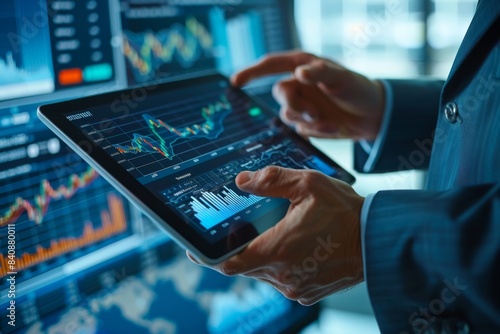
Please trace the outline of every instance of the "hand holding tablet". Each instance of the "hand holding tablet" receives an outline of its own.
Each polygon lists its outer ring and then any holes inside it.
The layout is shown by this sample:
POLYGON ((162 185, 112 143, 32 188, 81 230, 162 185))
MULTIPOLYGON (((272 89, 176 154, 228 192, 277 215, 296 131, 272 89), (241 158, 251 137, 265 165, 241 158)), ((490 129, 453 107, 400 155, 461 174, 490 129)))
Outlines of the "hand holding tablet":
POLYGON ((282 198, 270 198, 242 192, 235 184, 235 178, 242 171, 255 171, 271 165, 295 169, 314 169, 350 184, 355 181, 352 176, 281 122, 274 114, 245 94, 242 90, 231 87, 226 77, 216 74, 203 77, 116 92, 43 106, 39 108, 38 115, 42 121, 114 186, 139 207, 179 244, 204 263, 213 264, 221 262, 242 250, 248 243, 282 219, 288 210, 289 201, 282 198))

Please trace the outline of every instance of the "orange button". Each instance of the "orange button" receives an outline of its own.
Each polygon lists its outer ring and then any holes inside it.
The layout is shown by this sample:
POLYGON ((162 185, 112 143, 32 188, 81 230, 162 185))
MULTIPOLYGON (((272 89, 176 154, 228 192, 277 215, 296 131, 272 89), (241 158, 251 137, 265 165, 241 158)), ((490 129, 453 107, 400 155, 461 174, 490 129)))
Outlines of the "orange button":
POLYGON ((61 70, 58 75, 59 83, 62 85, 71 85, 78 84, 83 82, 83 74, 81 69, 79 68, 71 68, 73 69, 69 69, 61 70))

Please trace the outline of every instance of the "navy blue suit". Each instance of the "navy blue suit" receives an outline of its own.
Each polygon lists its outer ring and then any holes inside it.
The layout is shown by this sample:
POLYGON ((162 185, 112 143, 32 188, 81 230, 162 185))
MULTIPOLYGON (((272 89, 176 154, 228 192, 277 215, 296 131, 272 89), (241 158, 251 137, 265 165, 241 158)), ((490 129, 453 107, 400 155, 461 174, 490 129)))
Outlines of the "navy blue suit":
MULTIPOLYGON (((415 168, 429 170, 425 191, 383 191, 376 194, 370 206, 365 233, 365 276, 376 317, 382 333, 500 333, 500 0, 480 0, 475 15, 446 82, 406 81, 388 81, 393 91, 394 103, 387 134, 376 162, 371 172, 385 172, 415 168)), ((356 169, 362 170, 368 155, 356 144, 355 151, 356 169)))

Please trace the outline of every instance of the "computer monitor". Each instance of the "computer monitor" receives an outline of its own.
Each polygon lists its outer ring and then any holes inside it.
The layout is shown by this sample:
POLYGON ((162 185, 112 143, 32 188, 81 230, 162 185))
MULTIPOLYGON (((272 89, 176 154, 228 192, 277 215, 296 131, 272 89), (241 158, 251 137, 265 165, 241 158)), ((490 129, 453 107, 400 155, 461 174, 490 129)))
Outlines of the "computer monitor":
MULTIPOLYGON (((164 1, 159 0, 143 1, 120 0, 120 8, 123 36, 123 47, 128 85, 134 85, 175 79, 181 76, 215 69, 224 74, 229 75, 255 62, 266 53, 271 53, 298 48, 298 42, 294 18, 294 0, 247 0, 201 1, 178 0, 164 1)), ((255 81, 247 89, 273 108, 279 107, 270 94, 271 86, 279 76, 272 76, 255 81)))
POLYGON ((318 307, 303 307, 286 299, 271 287, 243 278, 229 278, 189 263, 183 253, 95 172, 40 123, 35 115, 36 107, 43 103, 98 93, 134 85, 143 85, 159 80, 174 80, 184 75, 193 75, 213 68, 229 73, 253 61, 266 52, 296 48, 293 24, 293 2, 285 0, 224 1, 220 0, 84 0, 7 0, 2 2, 0 34, 5 37, 0 42, 0 333, 211 333, 294 332, 317 316, 318 307))

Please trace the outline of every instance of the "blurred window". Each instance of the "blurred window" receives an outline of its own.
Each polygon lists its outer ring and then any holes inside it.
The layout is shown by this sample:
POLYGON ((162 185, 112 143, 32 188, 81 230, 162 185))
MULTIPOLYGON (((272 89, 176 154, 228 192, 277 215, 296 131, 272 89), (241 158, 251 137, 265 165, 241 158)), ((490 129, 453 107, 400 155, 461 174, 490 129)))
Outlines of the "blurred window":
POLYGON ((446 78, 454 57, 475 11, 477 0, 297 0, 296 17, 304 49, 332 58, 354 70, 375 77, 413 77, 423 75, 428 75, 446 78))

